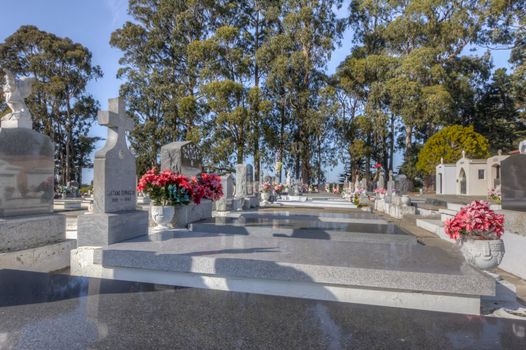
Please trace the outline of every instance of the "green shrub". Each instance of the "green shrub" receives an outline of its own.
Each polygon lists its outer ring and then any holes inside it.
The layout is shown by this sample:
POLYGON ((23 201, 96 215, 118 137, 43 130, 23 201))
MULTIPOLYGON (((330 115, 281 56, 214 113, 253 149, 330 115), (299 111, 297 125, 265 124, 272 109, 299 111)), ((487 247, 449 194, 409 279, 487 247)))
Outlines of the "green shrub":
POLYGON ((437 165, 443 157, 445 163, 454 163, 462 157, 462 151, 466 151, 466 156, 473 159, 489 157, 489 142, 484 136, 474 131, 473 126, 464 127, 459 125, 452 125, 441 130, 428 139, 419 153, 416 165, 417 170, 429 175, 434 173, 437 165))

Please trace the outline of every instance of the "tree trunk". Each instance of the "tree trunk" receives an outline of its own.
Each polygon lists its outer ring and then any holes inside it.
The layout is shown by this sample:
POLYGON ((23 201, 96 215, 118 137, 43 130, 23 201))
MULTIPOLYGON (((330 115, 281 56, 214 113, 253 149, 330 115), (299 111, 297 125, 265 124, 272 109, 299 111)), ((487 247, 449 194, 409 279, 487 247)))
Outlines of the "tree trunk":
MULTIPOLYGON (((257 90, 257 96, 254 108, 253 123, 254 131, 254 140, 253 138, 254 146, 254 177, 259 184, 260 172, 260 155, 259 144, 260 140, 259 119, 259 104, 260 100, 259 95, 259 69, 256 58, 256 53, 259 47, 259 11, 258 9, 256 14, 255 33, 254 61, 254 72, 255 86, 257 90)), ((256 185, 256 190, 260 187, 256 185)))
POLYGON ((394 163, 395 143, 395 119, 394 115, 391 115, 391 123, 390 130, 391 128, 390 137, 390 147, 389 164, 387 168, 387 174, 389 170, 393 170, 394 163))
POLYGON ((405 137, 405 150, 407 156, 410 151, 411 151, 412 145, 412 134, 413 128, 411 124, 406 124, 405 129, 406 134, 405 137))

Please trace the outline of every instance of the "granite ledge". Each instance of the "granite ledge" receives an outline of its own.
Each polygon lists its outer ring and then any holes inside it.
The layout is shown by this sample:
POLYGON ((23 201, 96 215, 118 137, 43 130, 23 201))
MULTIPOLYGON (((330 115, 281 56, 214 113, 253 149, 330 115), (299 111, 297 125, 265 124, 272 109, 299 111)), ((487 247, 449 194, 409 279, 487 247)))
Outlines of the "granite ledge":
POLYGON ((495 281, 484 275, 466 264, 461 267, 461 274, 432 273, 395 270, 387 268, 379 269, 318 265, 242 258, 223 258, 153 251, 114 249, 110 246, 102 250, 102 266, 107 267, 121 267, 218 276, 228 278, 243 278, 306 282, 329 285, 397 290, 462 295, 482 295, 491 296, 495 295, 495 281))

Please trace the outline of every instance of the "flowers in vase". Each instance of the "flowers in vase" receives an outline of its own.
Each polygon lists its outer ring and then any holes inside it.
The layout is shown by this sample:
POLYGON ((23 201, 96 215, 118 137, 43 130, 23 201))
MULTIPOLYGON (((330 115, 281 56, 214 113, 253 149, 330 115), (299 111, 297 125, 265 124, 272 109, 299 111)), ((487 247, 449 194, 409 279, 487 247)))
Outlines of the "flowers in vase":
POLYGON ((215 201, 219 200, 223 195, 221 179, 217 174, 211 174, 203 173, 193 178, 192 181, 194 183, 198 185, 196 186, 202 188, 202 198, 210 200, 215 201))
POLYGON ((215 201, 223 196, 221 181, 218 175, 203 173, 190 179, 187 176, 167 170, 159 172, 156 168, 152 168, 145 173, 139 180, 136 190, 150 196, 154 206, 166 206, 187 205, 191 203, 199 204, 203 198, 215 201))
POLYGON ((491 210, 488 202, 482 201, 474 201, 468 205, 463 207, 456 215, 453 219, 446 220, 445 225, 445 232, 450 238, 458 240, 464 239, 485 240, 495 240, 500 238, 504 232, 504 215, 498 214, 491 210))
POLYGON ((269 182, 263 182, 261 185, 261 192, 266 193, 268 193, 272 191, 272 187, 273 187, 271 183, 269 182))
POLYGON ((173 172, 169 170, 165 170, 159 173, 155 167, 149 170, 141 177, 137 186, 137 190, 149 195, 155 206, 164 206, 168 205, 172 206, 179 205, 186 205, 190 203, 194 194, 194 188, 187 177, 173 172))
POLYGON ((278 194, 281 194, 283 191, 285 186, 282 184, 273 184, 274 191, 278 194))

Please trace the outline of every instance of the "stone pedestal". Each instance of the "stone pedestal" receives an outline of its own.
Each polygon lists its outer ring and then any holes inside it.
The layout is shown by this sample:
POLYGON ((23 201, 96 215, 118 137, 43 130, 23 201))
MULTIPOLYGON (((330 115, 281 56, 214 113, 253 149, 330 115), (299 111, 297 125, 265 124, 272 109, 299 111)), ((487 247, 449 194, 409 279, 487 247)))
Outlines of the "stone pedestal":
POLYGON ((65 240, 65 232, 66 220, 64 215, 54 215, 47 215, 29 216, 0 219, 0 252, 13 251, 21 250, 53 243, 61 242, 65 240))
POLYGON ((91 213, 82 215, 78 217, 78 246, 103 246, 133 238, 138 236, 147 234, 148 230, 148 214, 143 211, 127 211, 129 212, 107 213, 91 213))
POLYGON ((191 223, 207 219, 211 219, 212 217, 213 202, 209 200, 202 200, 199 205, 192 203, 186 206, 175 207, 175 213, 174 217, 172 221, 172 225, 177 228, 185 228, 191 223))

